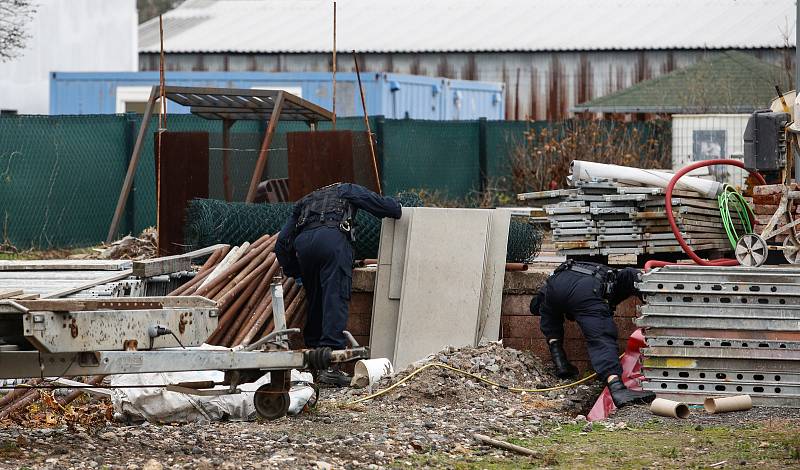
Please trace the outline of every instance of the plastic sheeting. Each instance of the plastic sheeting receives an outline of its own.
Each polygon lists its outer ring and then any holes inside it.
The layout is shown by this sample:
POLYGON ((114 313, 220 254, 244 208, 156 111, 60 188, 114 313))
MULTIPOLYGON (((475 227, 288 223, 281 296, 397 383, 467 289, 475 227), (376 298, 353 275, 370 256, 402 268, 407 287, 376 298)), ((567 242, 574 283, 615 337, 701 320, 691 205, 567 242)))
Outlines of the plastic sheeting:
MULTIPOLYGON (((269 383, 269 373, 265 375, 255 382, 239 385, 241 393, 229 395, 209 396, 198 396, 168 391, 162 387, 128 388, 114 388, 111 397, 115 412, 132 421, 144 421, 170 423, 202 422, 227 420, 236 421, 255 420, 256 412, 253 403, 254 392, 262 385, 269 383)), ((152 384, 174 384, 179 382, 202 381, 222 381, 225 374, 221 371, 191 371, 190 372, 156 373, 116 375, 111 377, 111 387, 138 386, 152 384)), ((289 393, 290 397, 289 415, 299 414, 315 393, 312 386, 303 384, 292 387, 289 393)), ((302 373, 296 370, 291 370, 291 382, 313 383, 313 378, 310 373, 302 373)), ((223 385, 215 389, 227 389, 223 385)))
MULTIPOLYGON (((639 380, 645 378, 641 372, 640 351, 641 348, 647 347, 642 329, 641 328, 634 331, 629 338, 626 347, 625 353, 621 360, 621 364, 623 369, 622 380, 626 387, 632 390, 642 390, 639 380)), ((606 386, 601 394, 592 408, 587 417, 589 421, 603 420, 609 417, 616 409, 609 391, 606 386)))

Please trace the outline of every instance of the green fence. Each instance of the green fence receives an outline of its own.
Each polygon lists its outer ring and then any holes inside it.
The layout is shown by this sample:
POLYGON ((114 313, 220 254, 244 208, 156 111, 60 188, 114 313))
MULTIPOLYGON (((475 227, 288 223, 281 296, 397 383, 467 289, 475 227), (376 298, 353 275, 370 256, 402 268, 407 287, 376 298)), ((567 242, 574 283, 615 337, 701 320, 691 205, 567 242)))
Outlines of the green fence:
MULTIPOLYGON (((47 116, 0 116, 0 224, 3 233, 0 241, 20 249, 83 246, 95 244, 105 239, 141 121, 141 115, 119 115, 47 116)), ((371 127, 376 136, 379 163, 384 190, 388 194, 410 189, 434 191, 447 198, 462 198, 510 177, 512 155, 524 144, 526 130, 551 126, 547 122, 386 120, 371 117, 371 127)), ((120 224, 119 234, 136 233, 155 223, 154 133, 157 128, 157 119, 153 118, 150 133, 146 136, 133 188, 120 224)), ((240 121, 231 128, 229 177, 232 184, 234 201, 244 200, 265 128, 263 123, 240 121)), ((223 198, 221 121, 210 121, 191 115, 170 115, 167 124, 169 131, 209 131, 209 193, 212 198, 223 198)), ((305 124, 297 122, 281 122, 269 150, 267 178, 287 177, 286 132, 308 129, 305 124)), ((365 130, 362 118, 346 118, 337 120, 337 129, 365 130)), ((321 123, 320 129, 330 129, 331 123, 321 123)))

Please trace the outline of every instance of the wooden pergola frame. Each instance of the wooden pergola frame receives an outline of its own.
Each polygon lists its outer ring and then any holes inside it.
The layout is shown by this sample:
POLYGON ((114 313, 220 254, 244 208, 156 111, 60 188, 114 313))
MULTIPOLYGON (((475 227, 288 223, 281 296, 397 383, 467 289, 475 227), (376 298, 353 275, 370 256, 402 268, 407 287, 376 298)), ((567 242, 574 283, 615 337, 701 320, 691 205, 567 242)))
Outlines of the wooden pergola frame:
MULTIPOLYGON (((268 121, 245 201, 250 202, 254 200, 258 184, 268 163, 268 151, 279 120, 304 121, 314 130, 319 121, 332 121, 333 114, 325 109, 290 93, 279 90, 266 90, 196 87, 165 86, 163 92, 166 99, 190 108, 190 112, 203 118, 222 121, 223 157, 227 162, 230 127, 238 120, 268 121)), ((155 104, 162 94, 160 86, 156 85, 152 87, 132 153, 127 172, 109 230, 106 242, 111 244, 116 233, 131 190, 135 174, 137 170, 143 142, 149 127, 155 104)))

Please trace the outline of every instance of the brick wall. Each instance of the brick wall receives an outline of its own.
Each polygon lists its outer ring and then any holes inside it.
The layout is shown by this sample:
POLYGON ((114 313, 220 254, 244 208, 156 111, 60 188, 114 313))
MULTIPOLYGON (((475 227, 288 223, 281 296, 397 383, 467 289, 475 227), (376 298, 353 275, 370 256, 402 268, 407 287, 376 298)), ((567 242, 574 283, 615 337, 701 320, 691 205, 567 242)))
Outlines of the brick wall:
MULTIPOLYGON (((539 318, 531 315, 528 309, 531 299, 551 268, 545 267, 537 271, 511 272, 506 274, 501 315, 501 328, 500 335, 505 345, 517 349, 532 351, 543 360, 549 361, 549 351, 539 328, 539 318)), ((372 292, 374 286, 374 270, 360 269, 354 272, 354 291, 351 299, 348 329, 360 344, 368 346, 371 322, 372 292)), ((565 348, 571 361, 583 371, 591 367, 588 358, 583 337, 575 322, 566 321, 565 348)), ((615 319, 619 333, 620 352, 624 349, 628 336, 636 329, 633 320, 636 316, 637 301, 633 299, 619 305, 616 312, 615 319)))

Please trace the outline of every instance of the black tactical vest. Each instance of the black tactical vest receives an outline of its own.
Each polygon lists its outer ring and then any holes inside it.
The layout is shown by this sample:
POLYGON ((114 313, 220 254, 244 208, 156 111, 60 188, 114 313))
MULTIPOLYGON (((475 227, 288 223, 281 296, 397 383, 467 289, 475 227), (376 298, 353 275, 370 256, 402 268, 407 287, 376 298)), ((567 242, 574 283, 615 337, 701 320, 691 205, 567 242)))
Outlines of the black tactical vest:
POLYGON ((298 230, 315 228, 323 225, 340 228, 344 232, 351 233, 353 220, 355 215, 355 209, 352 204, 338 195, 338 183, 318 189, 297 202, 301 207, 300 215, 297 225, 298 230))

